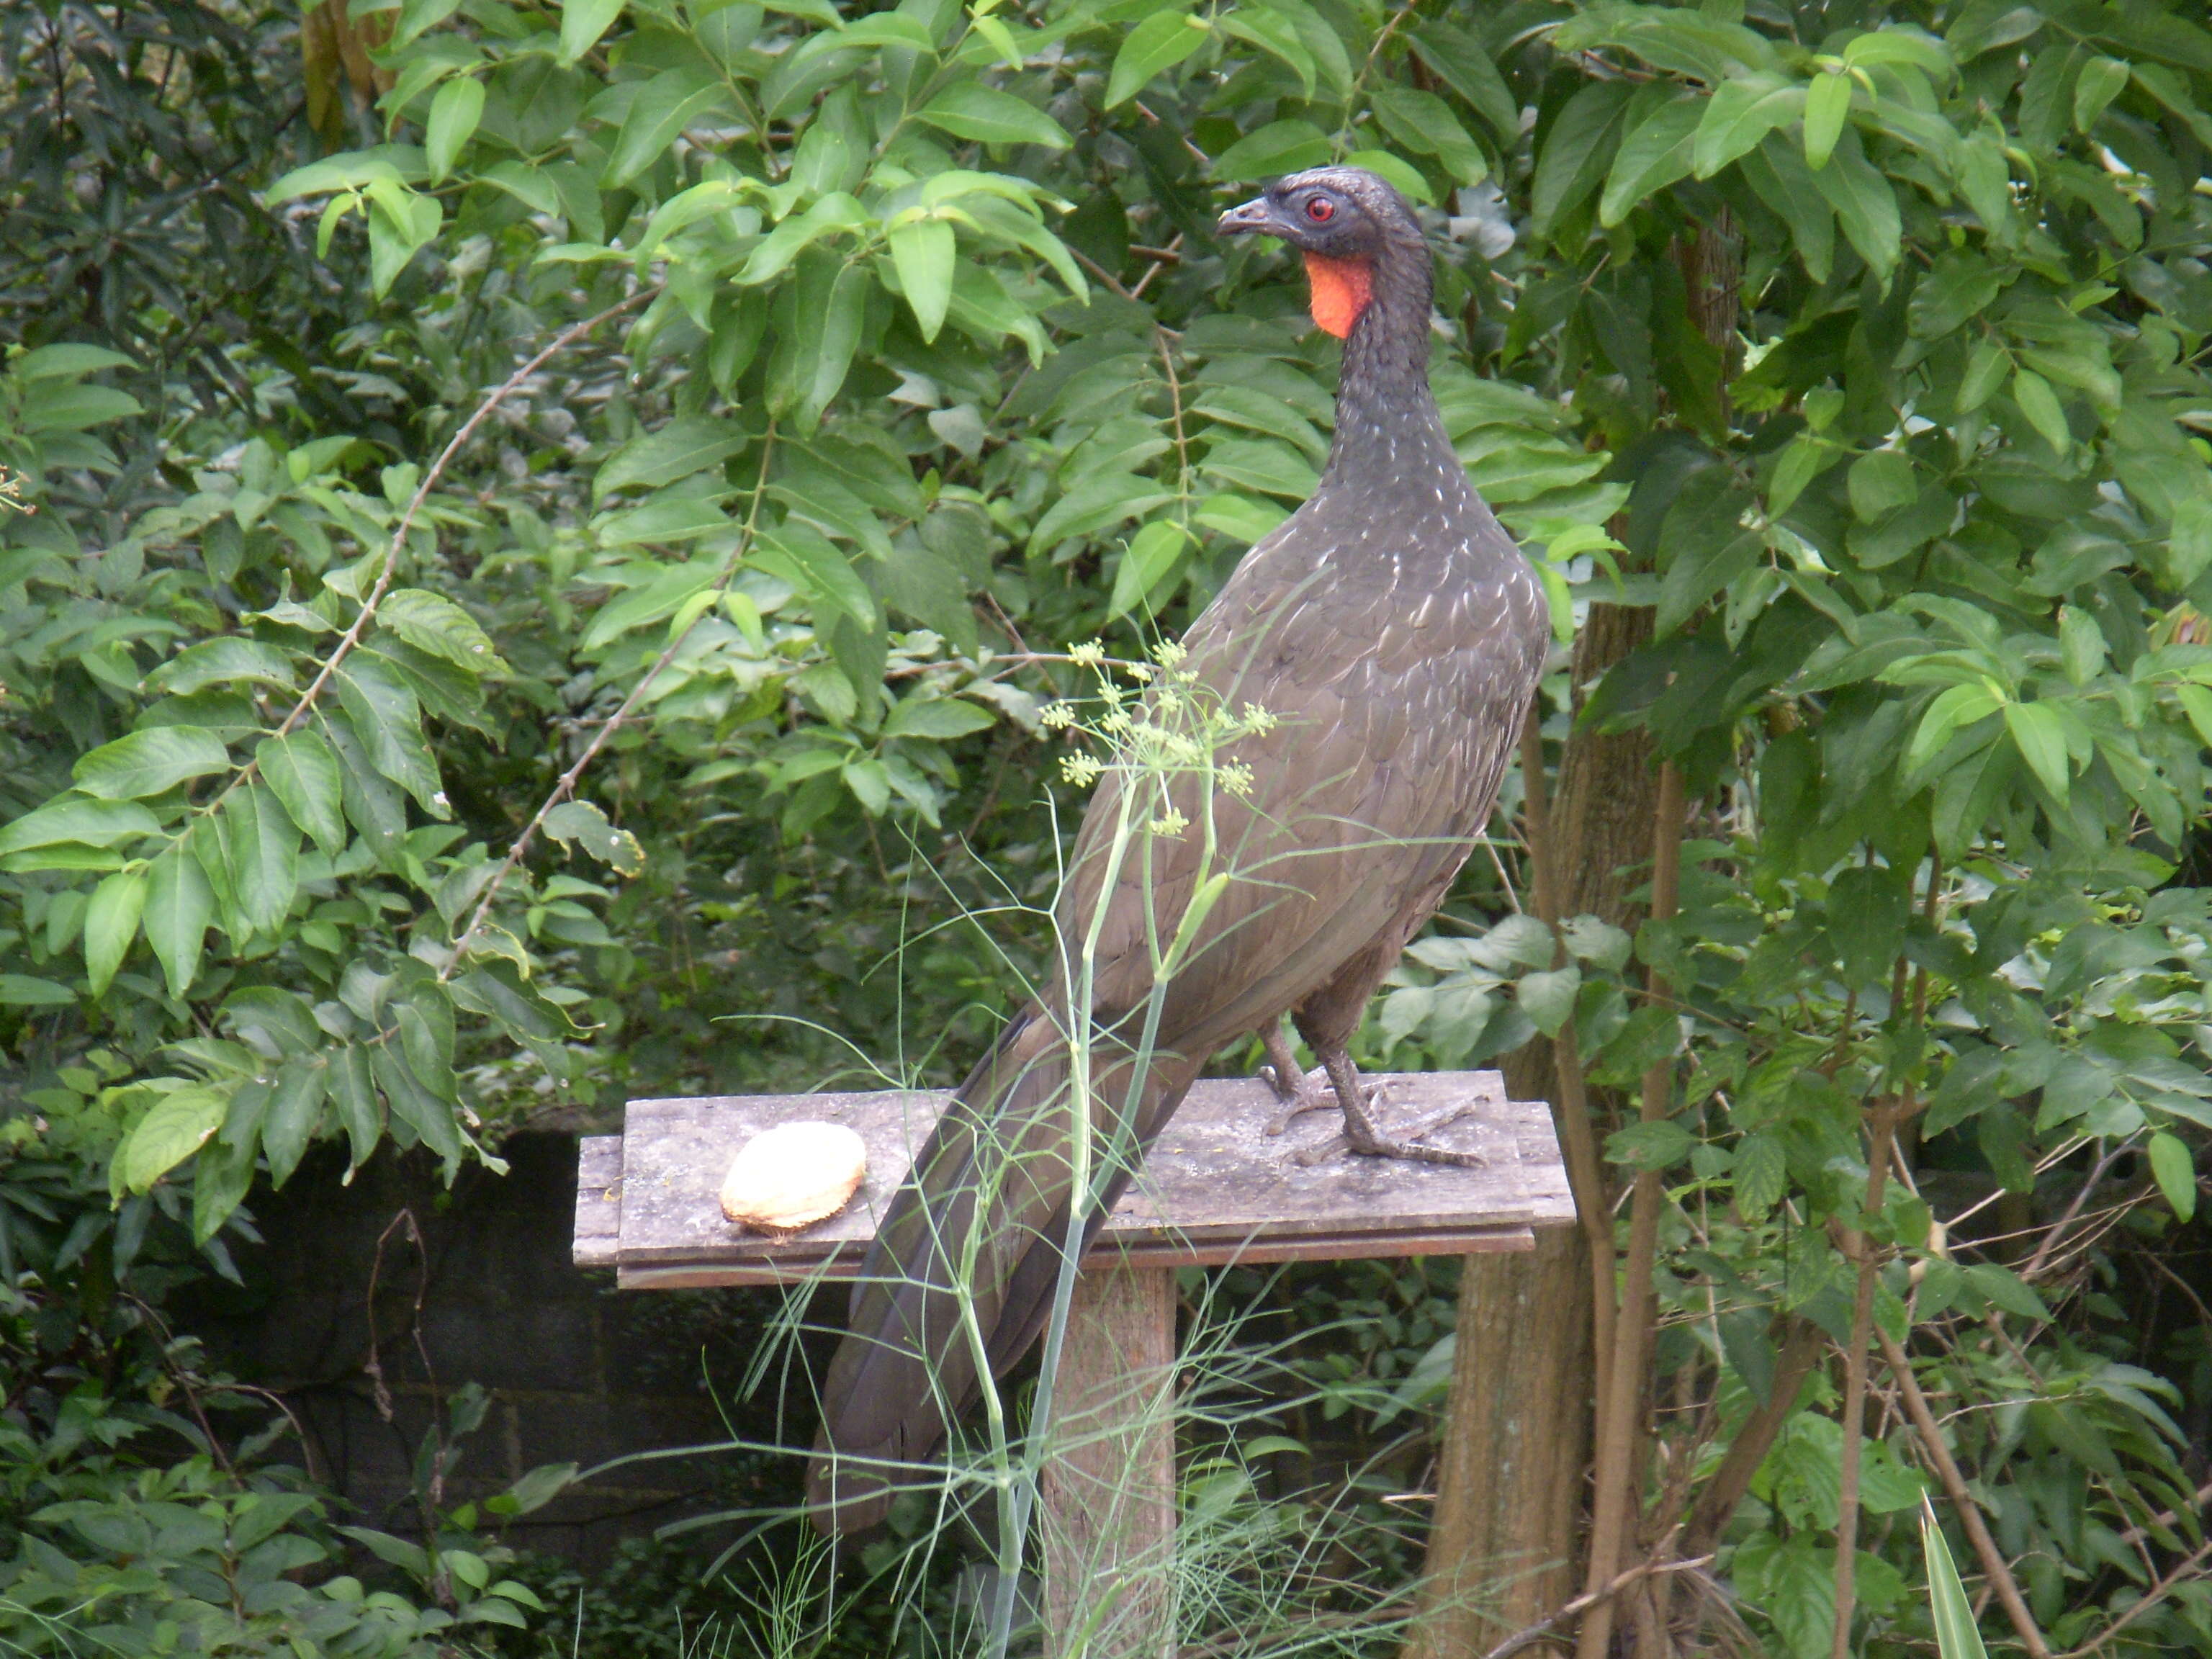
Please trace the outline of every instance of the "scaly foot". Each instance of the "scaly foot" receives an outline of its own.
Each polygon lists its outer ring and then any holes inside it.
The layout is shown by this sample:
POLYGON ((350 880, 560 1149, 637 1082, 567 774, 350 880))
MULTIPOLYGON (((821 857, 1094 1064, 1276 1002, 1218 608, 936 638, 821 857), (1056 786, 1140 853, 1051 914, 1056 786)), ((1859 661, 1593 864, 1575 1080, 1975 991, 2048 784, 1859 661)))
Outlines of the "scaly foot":
POLYGON ((1342 1135, 1302 1152, 1295 1161, 1309 1168, 1343 1146, 1359 1156, 1393 1158, 1467 1168, 1483 1167, 1486 1161, 1478 1154, 1417 1144, 1425 1137, 1468 1115, 1470 1108, 1458 1108, 1419 1127, 1403 1139, 1384 1136, 1376 1127, 1371 1109, 1378 1102, 1379 1091, 1371 1091, 1364 1085, 1346 1051, 1336 1049, 1322 1054, 1322 1067, 1343 1115, 1345 1126, 1342 1135))
POLYGON ((1325 1071, 1318 1066, 1310 1073, 1302 1073, 1287 1033, 1279 1023, 1261 1034, 1267 1059, 1257 1073, 1286 1108, 1266 1125, 1265 1133, 1270 1136, 1281 1136, 1297 1118, 1315 1111, 1329 1109, 1336 1104, 1325 1071))

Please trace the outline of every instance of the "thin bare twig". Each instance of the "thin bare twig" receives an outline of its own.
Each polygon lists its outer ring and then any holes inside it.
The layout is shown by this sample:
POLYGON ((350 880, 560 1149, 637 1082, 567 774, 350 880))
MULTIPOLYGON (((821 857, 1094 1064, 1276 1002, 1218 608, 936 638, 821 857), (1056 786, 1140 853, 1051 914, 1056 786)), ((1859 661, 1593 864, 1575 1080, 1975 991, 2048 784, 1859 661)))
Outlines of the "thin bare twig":
POLYGON ((2051 1659, 2051 1650, 2028 1609, 2012 1572, 1994 1540, 1911 1368, 1910 1361, 1895 1340, 1876 1322, 1872 1332, 1897 1382, 1923 1455, 1933 1466, 1972 1543, 1990 1584, 2031 1659, 2051 1659))
POLYGON ((2096 1638, 2062 1656, 2060 1659, 2083 1659, 2097 1651, 2137 1617, 2168 1595, 2181 1583, 2200 1576, 2200 1570, 2209 1556, 2212 1556, 2212 1540, 2208 1540, 2142 1595, 2096 1638))

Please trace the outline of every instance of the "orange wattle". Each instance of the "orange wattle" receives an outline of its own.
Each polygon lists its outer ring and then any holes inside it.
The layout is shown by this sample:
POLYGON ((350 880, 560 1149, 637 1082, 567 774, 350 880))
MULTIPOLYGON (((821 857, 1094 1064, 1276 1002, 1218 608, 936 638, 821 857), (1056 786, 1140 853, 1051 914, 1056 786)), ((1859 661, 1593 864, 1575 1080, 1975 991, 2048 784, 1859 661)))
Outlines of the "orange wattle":
POLYGON ((1323 331, 1340 338, 1346 337, 1354 322, 1371 301, 1373 270, 1371 262, 1359 258, 1334 258, 1308 252, 1304 258, 1311 287, 1310 310, 1315 323, 1323 331))

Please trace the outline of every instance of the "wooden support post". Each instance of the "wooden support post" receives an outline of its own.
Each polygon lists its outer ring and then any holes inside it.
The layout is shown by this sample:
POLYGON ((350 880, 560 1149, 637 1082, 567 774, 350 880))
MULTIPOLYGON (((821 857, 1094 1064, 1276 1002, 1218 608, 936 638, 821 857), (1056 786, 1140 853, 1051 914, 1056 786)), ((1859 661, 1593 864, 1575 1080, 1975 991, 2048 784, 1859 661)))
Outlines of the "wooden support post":
POLYGON ((1175 1470, 1176 1297, 1173 1269, 1129 1266, 1125 1261, 1089 1268, 1078 1276, 1061 1358, 1052 1432, 1053 1454, 1042 1473, 1038 1517, 1051 1659, 1164 1659, 1175 1650, 1174 1545, 1177 1504, 1175 1470))
POLYGON ((1483 1653, 1505 1637, 1534 1624, 1575 1593, 1574 1536, 1589 1412, 1589 1323, 1586 1318, 1563 1317, 1588 1281, 1588 1243, 1578 1229, 1540 1231, 1532 1253, 1468 1255, 1462 1261, 1455 1342, 1473 1346, 1453 1370, 1438 1449, 1432 1537, 1455 1540, 1450 1553, 1434 1550, 1405 1659, 1448 1659, 1483 1653))

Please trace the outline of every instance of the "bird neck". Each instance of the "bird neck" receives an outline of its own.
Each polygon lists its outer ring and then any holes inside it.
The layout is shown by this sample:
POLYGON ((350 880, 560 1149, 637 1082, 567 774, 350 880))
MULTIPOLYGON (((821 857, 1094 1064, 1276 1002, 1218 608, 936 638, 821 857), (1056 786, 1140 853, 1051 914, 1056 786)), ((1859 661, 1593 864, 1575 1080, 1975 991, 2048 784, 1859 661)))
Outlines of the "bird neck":
POLYGON ((1369 278, 1370 299, 1352 320, 1346 337, 1336 405, 1335 433, 1322 483, 1351 469, 1367 478, 1382 476, 1425 477, 1445 464, 1453 473, 1460 471, 1428 381, 1429 341, 1432 287, 1431 258, 1425 246, 1390 243, 1374 259, 1369 278))

